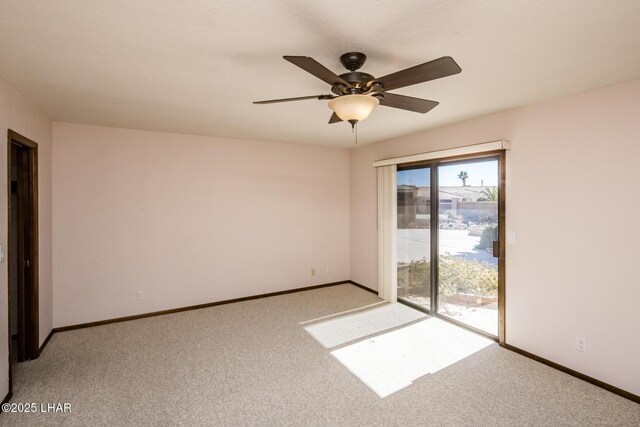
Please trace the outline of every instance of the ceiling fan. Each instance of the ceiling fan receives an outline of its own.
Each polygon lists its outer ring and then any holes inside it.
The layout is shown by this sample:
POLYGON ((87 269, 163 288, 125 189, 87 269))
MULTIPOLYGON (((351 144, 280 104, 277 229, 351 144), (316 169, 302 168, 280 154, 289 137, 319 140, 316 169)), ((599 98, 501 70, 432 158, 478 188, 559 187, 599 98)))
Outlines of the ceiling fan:
POLYGON ((370 74, 358 71, 366 61, 366 55, 359 52, 344 53, 340 58, 341 63, 349 72, 337 75, 310 57, 300 56, 283 56, 283 58, 329 84, 333 94, 317 95, 260 101, 253 104, 267 104, 312 99, 329 100, 328 106, 334 111, 328 123, 330 124, 342 121, 347 121, 353 126, 358 122, 366 119, 377 105, 379 105, 422 113, 426 113, 438 105, 439 102, 390 93, 388 91, 460 73, 461 69, 451 57, 446 56, 377 78, 370 74))

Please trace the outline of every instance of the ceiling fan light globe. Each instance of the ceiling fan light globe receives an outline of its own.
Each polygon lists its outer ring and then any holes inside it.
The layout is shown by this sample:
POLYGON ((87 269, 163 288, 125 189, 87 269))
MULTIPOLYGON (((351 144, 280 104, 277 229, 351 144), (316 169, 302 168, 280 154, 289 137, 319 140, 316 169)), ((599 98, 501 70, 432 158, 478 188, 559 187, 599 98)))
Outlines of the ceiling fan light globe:
POLYGON ((327 105, 344 121, 349 121, 353 120, 360 121, 365 120, 371 113, 379 103, 378 99, 369 95, 353 94, 355 95, 345 95, 332 99, 327 105))

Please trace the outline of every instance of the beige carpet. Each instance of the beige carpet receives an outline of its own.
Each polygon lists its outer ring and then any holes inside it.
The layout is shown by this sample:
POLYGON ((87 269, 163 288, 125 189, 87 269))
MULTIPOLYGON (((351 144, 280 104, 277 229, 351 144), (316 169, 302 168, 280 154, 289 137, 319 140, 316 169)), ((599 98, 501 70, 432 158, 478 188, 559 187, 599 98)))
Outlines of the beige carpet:
POLYGON ((347 284, 322 289, 56 334, 38 360, 15 365, 13 402, 70 402, 72 413, 0 414, 0 425, 136 426, 195 425, 329 426, 416 425, 455 426, 503 425, 570 426, 608 425, 613 426, 640 426, 640 405, 504 349, 463 333, 447 331, 434 319, 383 303, 374 295, 347 284))

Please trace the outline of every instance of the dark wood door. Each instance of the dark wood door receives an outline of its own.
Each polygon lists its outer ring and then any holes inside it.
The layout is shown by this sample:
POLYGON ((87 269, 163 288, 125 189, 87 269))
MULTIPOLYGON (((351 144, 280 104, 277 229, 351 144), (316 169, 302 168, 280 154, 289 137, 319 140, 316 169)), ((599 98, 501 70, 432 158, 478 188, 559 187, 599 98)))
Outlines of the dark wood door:
POLYGON ((22 361, 34 359, 39 356, 38 285, 37 228, 37 145, 31 141, 16 134, 9 132, 8 167, 10 187, 9 198, 9 234, 10 240, 8 250, 9 276, 11 282, 9 287, 10 315, 9 326, 11 335, 17 332, 15 345, 11 350, 13 360, 22 361))

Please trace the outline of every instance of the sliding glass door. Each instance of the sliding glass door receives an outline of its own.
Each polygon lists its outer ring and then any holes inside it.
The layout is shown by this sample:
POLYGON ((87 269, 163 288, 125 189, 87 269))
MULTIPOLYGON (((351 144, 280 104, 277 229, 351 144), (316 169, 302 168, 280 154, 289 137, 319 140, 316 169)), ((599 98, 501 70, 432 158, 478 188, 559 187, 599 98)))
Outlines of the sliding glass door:
POLYGON ((494 241, 498 241, 498 160, 488 160, 442 165, 438 166, 439 203, 438 246, 438 313, 451 319, 458 321, 497 337, 498 319, 497 307, 498 287, 498 254, 493 254, 494 241))
POLYGON ((399 167, 397 174, 397 218, 398 298, 402 301, 432 314, 458 323, 494 337, 498 336, 498 306, 499 262, 500 248, 499 244, 500 216, 499 202, 500 182, 500 156, 432 163, 408 168, 399 167))

